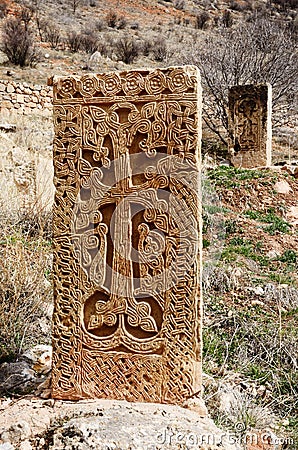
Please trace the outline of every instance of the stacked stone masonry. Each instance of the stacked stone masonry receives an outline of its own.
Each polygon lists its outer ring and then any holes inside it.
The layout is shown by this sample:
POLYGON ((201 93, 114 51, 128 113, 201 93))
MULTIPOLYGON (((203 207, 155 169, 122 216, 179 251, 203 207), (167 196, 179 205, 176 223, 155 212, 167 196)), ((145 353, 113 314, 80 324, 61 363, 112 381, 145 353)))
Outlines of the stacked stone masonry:
POLYGON ((18 83, 13 81, 1 80, 0 83, 0 101, 1 113, 6 112, 15 112, 19 114, 29 115, 38 113, 47 116, 52 116, 52 99, 53 95, 51 86, 30 85, 27 83, 18 83))

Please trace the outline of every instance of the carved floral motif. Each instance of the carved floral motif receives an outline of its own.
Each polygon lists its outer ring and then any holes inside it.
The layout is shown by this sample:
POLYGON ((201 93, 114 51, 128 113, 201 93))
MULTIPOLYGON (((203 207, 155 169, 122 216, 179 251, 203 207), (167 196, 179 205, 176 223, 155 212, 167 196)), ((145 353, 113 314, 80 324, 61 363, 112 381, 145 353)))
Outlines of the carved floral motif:
POLYGON ((55 398, 105 397, 141 401, 180 403, 197 392, 200 386, 200 312, 199 291, 200 213, 198 193, 199 175, 199 122, 198 99, 200 92, 197 70, 192 67, 148 71, 87 75, 80 78, 73 77, 54 80, 54 111, 55 131, 54 156, 56 192, 56 202, 54 214, 54 267, 55 289, 53 392, 55 398))

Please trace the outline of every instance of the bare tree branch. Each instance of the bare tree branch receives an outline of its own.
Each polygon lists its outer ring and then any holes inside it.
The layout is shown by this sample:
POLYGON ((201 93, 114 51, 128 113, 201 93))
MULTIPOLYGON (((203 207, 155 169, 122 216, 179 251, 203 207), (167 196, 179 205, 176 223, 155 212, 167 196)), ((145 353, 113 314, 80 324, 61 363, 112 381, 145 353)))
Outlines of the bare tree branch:
MULTIPOLYGON (((277 112, 282 104, 292 110, 297 96, 297 88, 296 77, 298 72, 297 43, 286 26, 272 21, 267 18, 257 18, 254 22, 242 23, 236 28, 220 28, 216 34, 208 35, 195 47, 185 55, 184 62, 197 65, 201 71, 204 90, 204 121, 211 131, 218 135, 223 143, 227 143, 228 131, 228 91, 230 87, 237 85, 268 82, 272 85, 273 93, 273 107, 277 112)), ((278 124, 280 118, 276 117, 276 121, 273 125, 278 124)))

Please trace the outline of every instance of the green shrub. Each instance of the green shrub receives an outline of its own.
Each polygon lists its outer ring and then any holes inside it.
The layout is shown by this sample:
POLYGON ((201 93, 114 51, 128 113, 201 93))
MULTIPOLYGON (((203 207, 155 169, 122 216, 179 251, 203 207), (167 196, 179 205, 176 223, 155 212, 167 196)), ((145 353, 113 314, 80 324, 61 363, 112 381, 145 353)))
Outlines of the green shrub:
POLYGON ((249 210, 244 212, 245 216, 258 221, 270 224, 263 230, 272 235, 276 234, 276 232, 288 233, 291 227, 291 225, 283 219, 278 216, 274 213, 272 209, 269 209, 266 213, 258 211, 249 210))

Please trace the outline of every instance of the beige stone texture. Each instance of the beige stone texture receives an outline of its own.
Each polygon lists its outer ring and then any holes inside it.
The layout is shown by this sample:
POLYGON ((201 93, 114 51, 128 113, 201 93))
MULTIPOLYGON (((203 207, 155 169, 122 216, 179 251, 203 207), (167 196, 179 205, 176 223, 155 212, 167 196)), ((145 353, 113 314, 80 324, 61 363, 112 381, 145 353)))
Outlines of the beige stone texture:
POLYGON ((292 189, 288 182, 283 180, 284 181, 279 181, 274 184, 274 189, 277 193, 282 194, 288 194, 293 191, 292 190, 292 189))
POLYGON ((11 93, 15 91, 15 89, 13 85, 9 84, 8 83, 6 90, 8 93, 11 93))
POLYGON ((291 225, 298 226, 298 206, 292 205, 289 209, 286 215, 287 219, 287 220, 291 225))
POLYGON ((38 151, 27 150, 15 147, 9 152, 1 150, 0 157, 0 170, 1 174, 0 181, 0 201, 4 209, 12 209, 25 208, 34 206, 39 211, 51 211, 53 205, 54 197, 53 170, 53 163, 51 159, 40 156, 38 151))
POLYGON ((1 99, 1 111, 12 108, 17 109, 19 114, 26 114, 29 110, 29 114, 37 112, 43 115, 47 115, 51 114, 52 106, 52 88, 47 86, 29 86, 28 83, 16 83, 4 80, 0 81, 0 94, 2 91, 1 99), (6 106, 2 106, 4 101, 7 101, 6 106), (25 104, 28 108, 28 104, 30 104, 30 109, 24 107, 25 104))
POLYGON ((251 85, 235 86, 230 89, 229 94, 229 148, 231 163, 236 167, 250 168, 267 166, 271 166, 272 152, 271 146, 272 136, 271 117, 272 101, 271 86, 267 84, 265 85, 251 85))
POLYGON ((24 95, 22 94, 17 94, 16 99, 17 102, 20 103, 24 103, 24 95))
POLYGON ((55 399, 106 398, 122 400, 187 405, 202 411, 202 403, 195 401, 201 392, 201 299, 200 295, 201 219, 199 191, 200 181, 201 92, 198 68, 191 66, 160 69, 85 75, 81 77, 54 78, 54 164, 56 193, 54 211, 54 261, 55 309, 54 313, 52 394, 55 399))
POLYGON ((12 105, 9 101, 5 100, 7 101, 2 101, 1 104, 1 110, 5 108, 7 109, 11 109, 12 105))
POLYGON ((242 448, 236 441, 234 433, 229 434, 218 428, 211 419, 177 406, 137 403, 133 404, 123 401, 101 399, 72 402, 64 402, 50 399, 43 400, 25 397, 13 401, 10 399, 1 405, 0 424, 0 446, 4 450, 13 449, 17 450, 31 448, 26 447, 29 441, 35 450, 45 448, 52 450, 86 449, 106 450, 110 449, 137 450, 169 449, 174 450, 188 449, 199 450, 238 450, 242 448))

